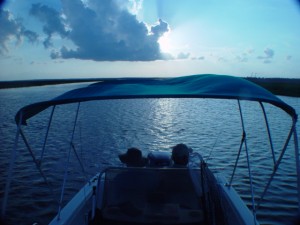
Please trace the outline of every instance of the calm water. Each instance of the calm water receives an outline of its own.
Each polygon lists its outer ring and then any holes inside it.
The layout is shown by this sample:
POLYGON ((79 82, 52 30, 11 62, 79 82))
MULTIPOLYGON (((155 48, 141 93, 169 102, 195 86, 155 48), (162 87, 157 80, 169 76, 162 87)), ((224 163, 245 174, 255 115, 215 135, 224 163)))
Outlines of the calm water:
MULTIPOLYGON (((200 99, 158 99, 142 100, 121 100, 82 103, 80 109, 73 142, 85 168, 84 174, 74 154, 71 155, 71 163, 69 171, 69 182, 66 189, 65 202, 84 184, 85 180, 93 175, 104 166, 111 165, 120 165, 117 155, 132 146, 139 147, 145 155, 151 150, 163 150, 170 151, 170 147, 178 143, 185 143, 202 154, 212 168, 220 170, 229 178, 231 173, 242 135, 240 118, 236 101, 232 101, 200 99)), ((55 214, 60 193, 59 189, 61 184, 72 131, 77 105, 58 106, 55 112, 43 161, 42 168, 51 183, 52 190, 44 183, 24 145, 20 142, 9 199, 8 210, 9 224, 31 224, 36 221, 42 224, 47 224, 55 214)), ((1 117, 0 130, 0 170, 1 200, 3 196, 7 166, 10 158, 10 152, 13 148, 16 128, 14 121, 14 116, 18 109, 27 104, 52 98, 66 91, 86 84, 62 85, 0 90, 0 113, 1 117)), ((261 224, 290 224, 297 212, 296 195, 296 186, 294 150, 289 146, 275 181, 257 213, 261 224)), ((260 107, 257 103, 242 101, 242 108, 244 115, 247 134, 247 142, 251 158, 256 196, 260 196, 262 189, 266 183, 273 165, 260 107)), ((266 105, 277 159, 279 155, 279 151, 283 146, 291 122, 288 116, 272 106, 266 105)), ((35 118, 29 121, 29 126, 24 129, 34 153, 40 158, 50 110, 46 110, 35 118)), ((250 202, 246 163, 245 151, 243 151, 234 180, 234 186, 250 207, 250 202)), ((280 97, 285 101, 293 106, 299 114, 300 108, 300 98, 280 97)))

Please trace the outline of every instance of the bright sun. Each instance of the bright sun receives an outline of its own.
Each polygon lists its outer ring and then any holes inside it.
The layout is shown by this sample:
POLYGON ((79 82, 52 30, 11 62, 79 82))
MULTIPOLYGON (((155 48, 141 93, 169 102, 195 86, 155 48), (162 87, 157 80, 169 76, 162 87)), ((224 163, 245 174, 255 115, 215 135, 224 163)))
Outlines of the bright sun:
POLYGON ((169 32, 165 32, 163 36, 159 38, 158 42, 160 46, 161 51, 166 53, 170 53, 171 49, 171 46, 169 36, 169 32))

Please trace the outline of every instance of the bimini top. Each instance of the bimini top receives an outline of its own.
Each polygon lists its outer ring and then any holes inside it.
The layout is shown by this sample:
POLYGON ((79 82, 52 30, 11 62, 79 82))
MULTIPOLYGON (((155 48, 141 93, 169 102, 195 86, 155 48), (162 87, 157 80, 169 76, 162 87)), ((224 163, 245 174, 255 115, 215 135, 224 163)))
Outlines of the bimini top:
POLYGON ((17 123, 26 124, 27 120, 50 106, 78 102, 94 100, 115 99, 150 98, 210 98, 247 100, 270 103, 280 108, 289 114, 292 118, 296 119, 297 115, 294 109, 267 90, 251 82, 244 79, 230 76, 220 75, 194 75, 174 78, 131 78, 109 79, 105 79, 101 82, 95 83, 85 87, 69 91, 51 100, 37 103, 26 106, 19 110, 15 118, 17 123))

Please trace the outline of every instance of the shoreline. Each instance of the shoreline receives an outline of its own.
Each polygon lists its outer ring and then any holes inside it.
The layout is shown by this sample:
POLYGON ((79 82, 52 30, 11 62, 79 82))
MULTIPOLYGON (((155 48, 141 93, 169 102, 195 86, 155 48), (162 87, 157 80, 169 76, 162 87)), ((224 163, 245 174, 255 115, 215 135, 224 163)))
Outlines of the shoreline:
MULTIPOLYGON (((242 77, 242 78, 252 82, 263 87, 271 92, 276 95, 280 95, 294 97, 300 97, 300 79, 296 78, 264 78, 246 77, 242 77)), ((75 83, 94 82, 98 82, 102 81, 116 79, 120 78, 85 78, 83 79, 49 79, 31 80, 9 81, 0 81, 0 89, 19 88, 50 85, 68 84, 75 83)))
POLYGON ((87 78, 85 79, 43 79, 31 80, 27 80, 7 81, 0 81, 0 89, 20 88, 29 87, 40 86, 53 85, 66 84, 77 83, 92 82, 96 82, 105 80, 105 78, 87 78))
POLYGON ((259 78, 247 77, 243 79, 245 79, 254 83, 268 90, 274 94, 274 95, 278 95, 294 97, 300 97, 300 79, 298 78, 259 78))

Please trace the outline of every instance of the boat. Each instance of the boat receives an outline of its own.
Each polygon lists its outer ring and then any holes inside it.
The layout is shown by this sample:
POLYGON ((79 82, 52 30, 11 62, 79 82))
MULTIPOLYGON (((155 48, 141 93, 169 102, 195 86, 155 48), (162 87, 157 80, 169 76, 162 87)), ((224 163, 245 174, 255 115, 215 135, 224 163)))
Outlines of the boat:
MULTIPOLYGON (((268 191, 285 154, 289 144, 293 144, 296 162, 297 186, 298 192, 300 192, 300 179, 299 148, 296 128, 297 116, 295 109, 267 90, 245 79, 226 75, 213 75, 207 74, 168 78, 124 78, 108 79, 77 89, 69 91, 51 100, 28 105, 20 109, 15 116, 17 127, 15 150, 11 158, 5 190, 2 212, 3 219, 5 216, 5 209, 7 204, 15 155, 18 147, 17 142, 22 139, 30 153, 37 169, 47 183, 42 164, 48 133, 56 107, 62 105, 77 104, 74 121, 74 127, 67 156, 66 165, 62 182, 60 198, 58 202, 56 215, 49 224, 54 225, 66 225, 121 224, 175 224, 182 225, 203 224, 216 225, 220 224, 237 225, 258 225, 257 211, 268 191), (148 154, 146 164, 140 167, 130 166, 104 166, 102 171, 97 171, 76 194, 69 202, 63 205, 63 201, 68 177, 68 166, 71 152, 77 152, 72 142, 78 114, 81 103, 91 101, 134 99, 147 99, 149 98, 176 98, 187 99, 196 98, 233 100, 237 103, 241 121, 242 131, 240 146, 237 150, 235 162, 231 176, 228 180, 222 175, 222 171, 213 171, 200 153, 190 150, 189 154, 190 164, 185 167, 173 167, 171 152, 154 150, 148 154), (252 165, 247 144, 247 132, 245 127, 241 101, 258 102, 265 120, 270 144, 270 155, 274 160, 274 165, 260 198, 256 198, 253 192, 252 165), (284 145, 279 156, 275 157, 272 142, 272 136, 265 107, 269 104, 277 107, 290 117, 291 125, 284 145), (32 117, 36 116, 48 108, 52 108, 41 156, 35 156, 22 127, 28 125, 32 117), (234 187, 233 183, 242 151, 245 152, 249 187, 250 205, 246 205, 234 187)), ((298 209, 300 200, 300 193, 298 194, 298 209)))

